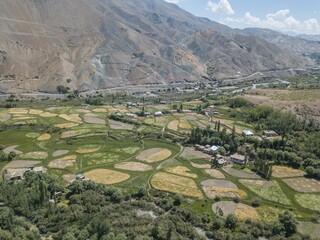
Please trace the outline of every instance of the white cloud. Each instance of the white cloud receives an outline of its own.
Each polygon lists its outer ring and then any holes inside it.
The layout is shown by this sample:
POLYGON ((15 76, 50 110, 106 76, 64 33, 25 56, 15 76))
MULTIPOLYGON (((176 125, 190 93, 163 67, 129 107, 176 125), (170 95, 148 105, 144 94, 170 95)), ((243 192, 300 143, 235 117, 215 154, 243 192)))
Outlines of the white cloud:
POLYGON ((261 18, 254 16, 249 12, 246 12, 243 18, 231 18, 229 17, 224 19, 223 22, 234 23, 253 27, 269 28, 281 31, 292 31, 297 33, 314 34, 320 34, 320 26, 318 20, 314 18, 309 19, 302 21, 297 20, 294 16, 291 15, 289 9, 284 9, 278 11, 274 13, 270 13, 265 16, 265 18, 261 18))
POLYGON ((177 4, 181 3, 181 0, 164 0, 167 2, 177 4))
POLYGON ((232 7, 228 1, 229 0, 221 0, 217 3, 213 2, 210 0, 209 0, 207 4, 208 7, 212 12, 217 13, 215 12, 220 12, 225 14, 229 14, 230 15, 235 14, 235 13, 232 7))

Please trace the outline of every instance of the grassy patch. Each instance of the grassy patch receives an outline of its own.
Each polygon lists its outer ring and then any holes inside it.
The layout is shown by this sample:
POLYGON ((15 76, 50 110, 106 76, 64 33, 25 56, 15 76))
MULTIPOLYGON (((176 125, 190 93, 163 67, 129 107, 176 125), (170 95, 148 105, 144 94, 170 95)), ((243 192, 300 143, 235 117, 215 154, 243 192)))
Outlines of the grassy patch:
POLYGON ((320 210, 320 194, 296 194, 295 197, 297 201, 302 207, 307 208, 313 210, 320 210))

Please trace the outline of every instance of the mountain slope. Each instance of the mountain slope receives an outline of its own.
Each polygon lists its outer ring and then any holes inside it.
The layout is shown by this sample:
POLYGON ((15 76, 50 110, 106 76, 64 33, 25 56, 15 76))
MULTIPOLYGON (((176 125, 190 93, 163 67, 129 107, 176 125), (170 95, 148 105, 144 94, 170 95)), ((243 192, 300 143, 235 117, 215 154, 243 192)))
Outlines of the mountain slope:
POLYGON ((168 84, 178 82, 196 82, 207 76, 207 65, 215 69, 214 76, 220 78, 233 76, 239 72, 244 75, 260 70, 279 69, 301 67, 310 64, 309 60, 255 37, 247 36, 225 26, 203 18, 198 18, 174 5, 161 0, 63 0, 0 0, 0 91, 5 92, 46 91, 51 92, 56 90, 56 86, 63 85, 82 91, 132 85, 147 84, 168 84))

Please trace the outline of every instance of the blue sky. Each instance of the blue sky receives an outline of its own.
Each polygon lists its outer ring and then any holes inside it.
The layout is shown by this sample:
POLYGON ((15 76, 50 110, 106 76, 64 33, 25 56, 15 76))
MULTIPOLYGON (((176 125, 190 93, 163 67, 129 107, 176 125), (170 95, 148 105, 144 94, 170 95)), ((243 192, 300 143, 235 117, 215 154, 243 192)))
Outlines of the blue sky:
POLYGON ((254 27, 269 28, 280 31, 310 34, 320 34, 320 0, 165 0, 168 2, 174 3, 197 16, 206 17, 210 19, 227 25, 231 27, 238 28, 254 27))

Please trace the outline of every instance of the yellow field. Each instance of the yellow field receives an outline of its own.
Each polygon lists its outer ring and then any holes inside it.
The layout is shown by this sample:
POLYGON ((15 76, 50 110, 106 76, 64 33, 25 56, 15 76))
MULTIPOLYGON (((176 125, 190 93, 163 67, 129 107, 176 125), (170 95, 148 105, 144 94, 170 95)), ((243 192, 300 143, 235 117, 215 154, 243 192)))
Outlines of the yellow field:
POLYGON ((225 179, 225 177, 219 170, 213 169, 206 169, 205 172, 209 175, 214 178, 221 179, 225 179))
POLYGON ((180 127, 178 128, 187 129, 191 129, 192 127, 189 123, 188 121, 184 120, 180 120, 180 122, 178 126, 180 127))
POLYGON ((105 184, 114 184, 122 182, 130 178, 130 175, 128 174, 116 171, 114 171, 106 169, 95 169, 84 174, 86 178, 88 178, 95 182, 105 184))
POLYGON ((29 112, 29 114, 36 115, 42 114, 44 112, 42 110, 32 109, 30 109, 29 112))
POLYGON ((42 117, 46 117, 44 118, 48 117, 48 118, 52 117, 56 117, 58 115, 53 113, 47 112, 42 112, 44 113, 40 113, 39 116, 42 117))
POLYGON ((202 192, 198 189, 196 184, 195 181, 189 178, 179 176, 167 173, 159 172, 154 175, 151 180, 151 184, 155 189, 170 192, 178 193, 186 196, 193 197, 201 199, 203 198, 203 196, 202 192))
POLYGON ((64 128, 70 128, 80 125, 76 123, 64 123, 62 124, 57 124, 53 126, 63 129, 64 128))
POLYGON ((24 108, 12 108, 7 111, 11 114, 28 114, 29 110, 24 108))
POLYGON ((138 160, 145 161, 151 163, 162 161, 170 157, 172 153, 171 152, 171 151, 167 149, 157 148, 153 148, 144 151, 140 153, 137 157, 138 160))
POLYGON ((152 167, 146 164, 141 163, 137 162, 123 162, 118 164, 117 165, 116 163, 115 168, 124 170, 135 171, 141 172, 148 171, 152 169, 152 167))
POLYGON ((89 153, 93 153, 97 151, 102 147, 98 145, 87 145, 85 146, 77 147, 79 148, 75 151, 78 153, 82 154, 89 153))
POLYGON ((305 174, 306 173, 300 170, 287 167, 283 166, 273 166, 272 171, 272 176, 275 177, 283 178, 288 177, 293 177, 304 176, 305 174))
POLYGON ((165 171, 171 173, 187 177, 196 178, 198 177, 197 174, 194 174, 189 171, 191 170, 184 166, 175 166, 177 167, 172 167, 165 169, 165 171))
POLYGON ((241 220, 251 219, 254 220, 259 220, 260 218, 260 217, 256 209, 250 206, 249 206, 242 204, 238 204, 235 210, 235 215, 241 220))
POLYGON ((48 167, 53 168, 63 169, 67 167, 73 166, 76 162, 77 155, 71 155, 70 156, 66 156, 62 158, 54 160, 49 163, 48 167))
POLYGON ((213 199, 217 196, 222 197, 235 197, 237 196, 243 199, 247 198, 247 195, 245 191, 238 189, 228 188, 216 187, 210 186, 212 187, 207 187, 203 186, 203 189, 206 194, 208 197, 213 199))
POLYGON ((69 114, 71 115, 64 114, 60 114, 59 117, 71 122, 80 123, 82 123, 82 121, 80 117, 79 118, 79 114, 69 114))
POLYGON ((46 141, 50 139, 51 139, 51 135, 47 133, 45 133, 41 135, 36 139, 39 141, 46 141))
POLYGON ((177 131, 178 129, 179 121, 178 120, 174 120, 170 122, 167 126, 168 129, 170 130, 177 131))
POLYGON ((210 169, 211 167, 211 165, 209 164, 198 164, 191 162, 191 164, 194 168, 205 169, 210 169))

